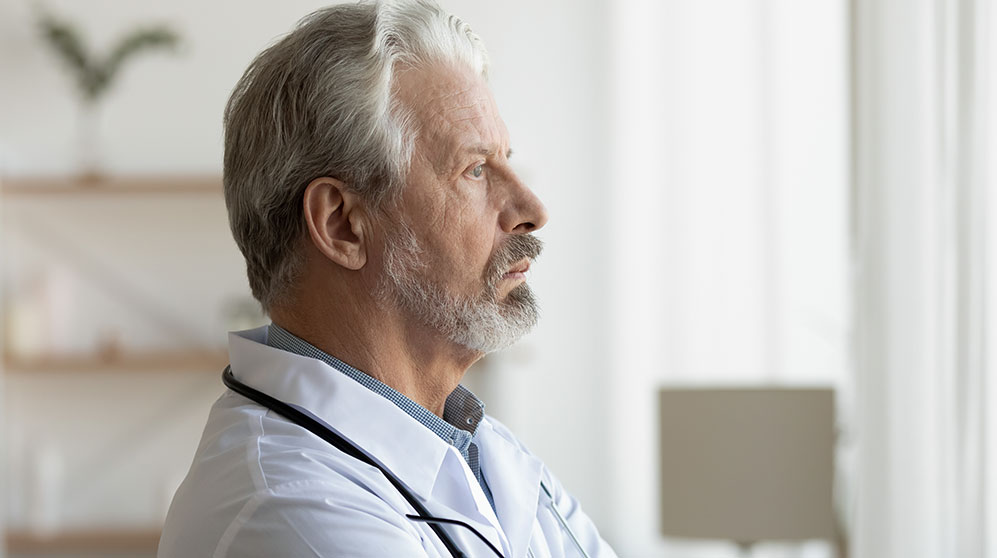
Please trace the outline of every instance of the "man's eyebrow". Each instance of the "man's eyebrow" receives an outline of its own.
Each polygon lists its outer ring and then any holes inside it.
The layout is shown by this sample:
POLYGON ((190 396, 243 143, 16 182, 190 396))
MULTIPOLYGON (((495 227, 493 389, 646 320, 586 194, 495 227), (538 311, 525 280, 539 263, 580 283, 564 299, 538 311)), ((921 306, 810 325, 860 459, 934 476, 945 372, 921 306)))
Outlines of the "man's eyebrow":
MULTIPOLYGON (((466 151, 469 153, 482 155, 488 157, 492 157, 497 153, 497 149, 484 145, 479 144, 468 147, 466 151)), ((511 157, 514 152, 510 147, 506 152, 505 156, 507 158, 511 157)))

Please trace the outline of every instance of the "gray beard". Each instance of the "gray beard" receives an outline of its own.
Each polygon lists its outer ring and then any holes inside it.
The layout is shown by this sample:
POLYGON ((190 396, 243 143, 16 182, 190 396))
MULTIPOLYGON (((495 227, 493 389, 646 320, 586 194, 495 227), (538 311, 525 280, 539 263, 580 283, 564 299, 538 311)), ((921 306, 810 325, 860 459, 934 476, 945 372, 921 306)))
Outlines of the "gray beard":
POLYGON ((398 223, 387 239, 384 260, 384 271, 378 289, 378 295, 381 300, 391 300, 421 323, 436 330, 453 342, 467 348, 484 353, 490 353, 510 346, 533 328, 538 321, 539 309, 535 296, 526 283, 522 283, 511 290, 503 301, 498 300, 497 285, 512 264, 525 257, 535 259, 542 249, 542 243, 531 235, 513 235, 496 253, 489 262, 485 287, 480 296, 473 298, 450 292, 440 284, 434 283, 427 272, 427 264, 421 257, 423 250, 411 228, 405 223, 398 223))

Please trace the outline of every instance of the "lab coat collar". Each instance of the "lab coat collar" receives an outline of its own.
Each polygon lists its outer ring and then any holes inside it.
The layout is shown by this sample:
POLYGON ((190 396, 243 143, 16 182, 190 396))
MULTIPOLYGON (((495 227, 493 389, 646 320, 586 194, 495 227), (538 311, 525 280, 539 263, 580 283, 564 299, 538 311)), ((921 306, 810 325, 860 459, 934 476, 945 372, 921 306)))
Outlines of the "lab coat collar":
POLYGON ((389 400, 373 392, 322 361, 266 346, 268 326, 229 334, 230 363, 236 378, 254 388, 288 403, 304 407, 331 426, 340 434, 362 448, 392 472, 421 499, 428 501, 445 457, 451 446, 420 424, 389 400))
POLYGON ((482 468, 489 485, 500 489, 492 490, 497 514, 512 551, 512 557, 526 556, 537 511, 543 467, 541 460, 526 451, 506 433, 504 426, 496 425, 490 417, 486 417, 479 428, 477 437, 484 449, 482 453, 482 468))

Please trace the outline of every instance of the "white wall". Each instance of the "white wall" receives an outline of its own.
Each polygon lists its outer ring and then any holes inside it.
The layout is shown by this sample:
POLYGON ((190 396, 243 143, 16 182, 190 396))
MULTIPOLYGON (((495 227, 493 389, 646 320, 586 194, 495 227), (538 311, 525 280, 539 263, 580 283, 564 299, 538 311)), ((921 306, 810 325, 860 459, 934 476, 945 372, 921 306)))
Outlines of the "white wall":
MULTIPOLYGON (((531 279, 543 301, 544 319, 537 330, 504 358, 495 359, 476 382, 485 389, 490 411, 509 424, 554 469, 600 523, 608 523, 606 467, 607 410, 601 398, 609 381, 606 334, 609 225, 607 198, 613 194, 607 168, 605 8, 603 2, 451 2, 443 3, 471 23, 491 49, 493 88, 512 135, 520 170, 547 205, 552 219, 542 235, 548 246, 531 279)), ((297 0, 288 2, 174 1, 55 0, 45 3, 52 11, 78 21, 95 43, 104 48, 132 24, 153 20, 173 24, 185 38, 179 55, 154 54, 127 68, 102 113, 101 140, 104 165, 111 172, 156 173, 221 172, 221 111, 231 89, 254 54, 322 2, 297 0)), ((97 501, 126 507, 89 514, 82 505, 67 507, 68 522, 80 525, 108 520, 156 522, 160 487, 188 464, 208 402, 219 390, 214 380, 150 375, 139 378, 112 376, 93 378, 21 377, 7 383, 8 411, 20 425, 35 413, 26 403, 36 397, 53 414, 13 438, 31 440, 42 430, 58 441, 84 436, 95 439, 94 447, 126 435, 124 422, 161 420, 162 414, 139 411, 167 408, 187 386, 200 389, 181 410, 188 414, 180 426, 156 433, 156 450, 139 449, 145 474, 108 465, 85 504, 97 501), (100 499, 115 477, 139 484, 143 477, 151 479, 146 487, 100 499), (99 427, 78 432, 55 423, 85 417, 111 428, 105 436, 99 427), (80 389, 91 384, 109 386, 104 395, 80 389), (96 397, 94 405, 81 405, 80 398, 96 397), (110 402, 128 400, 119 410, 110 402)), ((75 170, 75 106, 67 78, 38 40, 31 23, 30 1, 2 0, 0 16, 0 175, 60 174, 75 170)), ((141 224, 125 220, 115 249, 138 255, 122 268, 126 277, 142 286, 148 268, 167 259, 173 266, 210 267, 213 293, 245 293, 241 264, 216 220, 185 219, 183 223, 165 221, 164 227, 179 226, 186 236, 210 235, 218 259, 197 256, 192 265, 185 253, 152 254, 142 246, 141 224)), ((203 285, 181 280, 174 295, 201 338, 214 341, 220 320, 203 302, 203 285)), ((82 230, 76 240, 84 245, 98 241, 82 230)))

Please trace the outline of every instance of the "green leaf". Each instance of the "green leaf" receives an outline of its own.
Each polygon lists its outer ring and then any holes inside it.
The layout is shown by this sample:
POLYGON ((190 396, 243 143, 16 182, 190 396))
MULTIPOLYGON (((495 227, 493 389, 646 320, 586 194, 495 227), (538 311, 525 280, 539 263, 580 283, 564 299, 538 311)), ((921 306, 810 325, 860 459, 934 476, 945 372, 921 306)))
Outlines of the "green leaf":
POLYGON ((80 34, 74 26, 47 13, 40 16, 39 25, 43 37, 73 75, 82 98, 88 102, 95 102, 106 93, 118 75, 122 66, 139 52, 174 48, 179 42, 179 36, 172 30, 164 26, 156 26, 137 30, 124 37, 112 50, 105 60, 101 62, 94 60, 86 48, 80 34))
POLYGON ((118 74, 123 64, 140 52, 175 48, 179 41, 179 36, 169 28, 163 26, 140 29, 128 35, 117 44, 101 67, 100 76, 100 87, 105 90, 111 84, 118 74))
POLYGON ((87 52, 82 39, 77 30, 68 23, 60 21, 48 14, 43 14, 39 20, 39 25, 42 35, 49 45, 75 77, 79 89, 84 98, 90 101, 94 100, 99 92, 94 67, 87 52))

